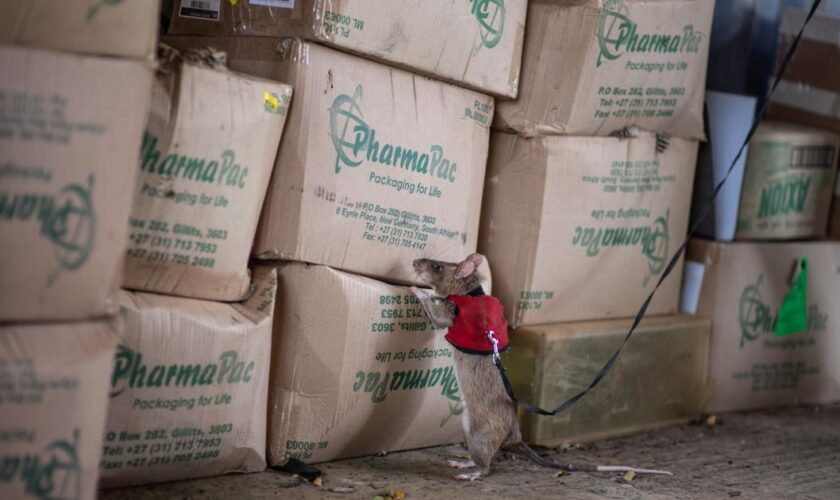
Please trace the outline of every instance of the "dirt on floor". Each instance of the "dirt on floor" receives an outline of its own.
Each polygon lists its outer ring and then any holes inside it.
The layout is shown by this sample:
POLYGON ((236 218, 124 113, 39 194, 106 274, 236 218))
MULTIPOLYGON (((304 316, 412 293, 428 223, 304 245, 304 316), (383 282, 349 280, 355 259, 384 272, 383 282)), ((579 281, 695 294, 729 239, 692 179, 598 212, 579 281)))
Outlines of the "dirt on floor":
POLYGON ((840 407, 836 406, 723 415, 717 425, 696 424, 654 431, 622 439, 541 451, 558 461, 610 465, 624 465, 668 469, 674 476, 640 476, 627 480, 619 473, 577 473, 557 475, 557 471, 539 467, 518 457, 506 454, 498 458, 491 476, 472 483, 452 480, 455 471, 446 466, 446 460, 466 457, 466 450, 461 446, 449 446, 320 464, 323 474, 320 486, 277 472, 218 477, 101 492, 105 500, 292 498, 372 499, 401 491, 409 498, 485 498, 581 498, 731 498, 748 499, 787 498, 840 499, 840 407))

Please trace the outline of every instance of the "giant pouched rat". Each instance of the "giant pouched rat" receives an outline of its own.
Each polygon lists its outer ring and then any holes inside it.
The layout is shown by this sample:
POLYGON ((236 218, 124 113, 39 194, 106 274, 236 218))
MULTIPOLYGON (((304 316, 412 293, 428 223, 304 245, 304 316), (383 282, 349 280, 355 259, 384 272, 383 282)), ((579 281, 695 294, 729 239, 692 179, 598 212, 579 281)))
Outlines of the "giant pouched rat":
POLYGON ((471 254, 462 262, 454 263, 425 259, 414 260, 413 266, 420 279, 432 287, 437 296, 415 287, 411 289, 436 327, 449 329, 447 338, 456 348, 454 354, 456 374, 460 393, 465 406, 462 421, 471 461, 449 460, 448 465, 455 468, 468 468, 477 467, 477 471, 457 475, 455 479, 474 480, 489 474, 492 459, 501 448, 521 454, 539 465, 570 471, 632 472, 670 475, 670 472, 619 466, 560 464, 542 457, 522 440, 515 407, 504 387, 500 373, 494 363, 491 340, 481 345, 491 327, 479 326, 482 322, 497 329, 492 337, 507 343, 507 323, 504 319, 501 306, 496 299, 485 295, 482 288, 483 277, 475 270, 484 262, 480 254, 471 254), (470 337, 466 341, 452 338, 470 329, 475 331, 466 333, 470 337), (464 307, 482 309, 480 313, 464 311, 464 307), (497 315, 502 318, 480 319, 484 315, 490 317, 497 315), (473 342, 468 349, 464 347, 464 342, 473 342))

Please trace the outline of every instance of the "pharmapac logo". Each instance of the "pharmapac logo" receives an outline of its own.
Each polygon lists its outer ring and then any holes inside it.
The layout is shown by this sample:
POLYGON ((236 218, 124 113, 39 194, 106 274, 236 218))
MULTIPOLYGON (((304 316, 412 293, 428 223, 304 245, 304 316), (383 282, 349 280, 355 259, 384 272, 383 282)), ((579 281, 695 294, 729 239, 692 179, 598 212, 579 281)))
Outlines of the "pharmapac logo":
POLYGON ((740 343, 740 347, 744 346, 746 342, 754 341, 762 334, 772 332, 774 320, 770 307, 765 304, 762 297, 760 288, 764 276, 760 274, 755 284, 750 284, 745 287, 741 294, 738 311, 738 318, 741 334, 740 343))
POLYGON ((598 227, 576 227, 572 241, 573 245, 585 248, 587 257, 594 257, 598 255, 602 247, 616 247, 639 246, 642 254, 646 257, 648 265, 648 274, 643 281, 643 286, 647 286, 650 278, 660 275, 664 268, 667 260, 669 248, 669 209, 664 215, 657 217, 650 225, 629 227, 625 226, 608 228, 598 227))
POLYGON ((119 345, 117 349, 111 383, 111 398, 117 397, 127 389, 166 387, 190 387, 245 383, 250 383, 254 374, 255 362, 240 360, 237 351, 227 351, 222 353, 217 361, 204 364, 174 364, 146 365, 143 361, 143 354, 123 345, 119 345))
MULTIPOLYGON (((742 291, 738 306, 738 322, 741 335, 740 340, 740 347, 743 348, 746 344, 759 339, 763 335, 773 333, 777 315, 765 302, 761 292, 763 274, 760 274, 755 283, 748 284, 742 291)), ((829 315, 823 313, 818 304, 811 304, 808 308, 807 332, 827 332, 829 315)))
POLYGON ((640 35, 637 31, 637 24, 628 17, 629 10, 623 0, 607 0, 600 15, 597 34, 600 50, 595 66, 599 68, 604 60, 615 60, 621 57, 625 52, 636 53, 695 53, 699 51, 704 35, 694 31, 693 25, 684 25, 682 33, 675 34, 645 33, 640 35))
POLYGON ((505 7, 504 0, 471 0, 471 13, 476 19, 478 23, 480 39, 480 44, 476 50, 484 47, 491 49, 498 45, 503 35, 505 19, 505 7))
POLYGON ((454 183, 458 165, 445 157, 443 146, 435 144, 430 146, 428 152, 421 153, 414 149, 388 143, 381 143, 377 138, 377 131, 365 122, 360 103, 363 93, 362 85, 357 85, 353 95, 342 94, 335 98, 328 111, 329 115, 330 136, 336 152, 335 172, 339 173, 343 167, 356 168, 364 162, 374 165, 396 168, 412 172, 424 174, 454 183))

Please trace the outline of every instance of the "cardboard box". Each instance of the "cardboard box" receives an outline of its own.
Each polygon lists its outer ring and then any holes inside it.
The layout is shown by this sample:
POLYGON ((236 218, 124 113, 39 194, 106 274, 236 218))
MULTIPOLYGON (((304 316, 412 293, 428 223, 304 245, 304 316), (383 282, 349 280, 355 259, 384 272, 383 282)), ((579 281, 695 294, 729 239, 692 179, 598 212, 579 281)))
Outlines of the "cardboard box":
POLYGON ((279 37, 299 37, 325 44, 373 59, 502 97, 513 98, 517 96, 527 4, 527 0, 437 0, 433 2, 418 0, 305 0, 242 0, 237 2, 209 1, 204 9, 196 9, 191 0, 174 0, 169 34, 190 35, 255 35, 279 37))
POLYGON ((533 0, 529 3, 528 20, 519 95, 518 100, 499 103, 494 126, 529 136, 544 134, 607 135, 626 126, 633 125, 652 131, 666 132, 677 137, 703 139, 703 98, 714 2, 703 0, 584 0, 572 2, 559 2, 555 0, 533 0))
POLYGON ((840 350, 840 325, 837 321, 840 292, 840 244, 823 242, 799 243, 718 243, 702 240, 692 240, 687 256, 683 309, 712 319, 710 371, 715 390, 707 410, 717 412, 802 404, 828 403, 840 400, 840 366, 837 362, 837 354, 840 350), (801 258, 807 258, 807 331, 786 336, 775 336, 774 327, 780 306, 788 291, 793 269, 801 258))
MULTIPOLYGON (((837 34, 840 30, 840 18, 817 14, 812 18, 804 32, 796 53, 776 91, 768 109, 768 117, 800 123, 840 133, 840 81, 832 71, 826 71, 825 68, 834 68, 840 65, 840 46, 837 42, 837 34)), ((778 50, 777 69, 807 16, 807 10, 789 8, 783 13, 780 25, 781 37, 778 50)), ((829 222, 828 237, 840 241, 840 177, 835 188, 832 212, 829 222)))
MULTIPOLYGON (((840 80, 832 69, 840 66, 840 46, 837 41, 837 34, 840 30, 840 18, 817 13, 809 23, 786 72, 775 93, 768 109, 768 115, 771 119, 790 121, 834 131, 840 134, 840 80)), ((781 35, 777 53, 776 70, 778 70, 795 37, 805 22, 808 10, 789 8, 782 14, 780 25, 781 35)))
POLYGON ((125 333, 118 348, 110 389, 110 402, 102 463, 102 485, 109 487, 167 481, 235 472, 255 472, 265 469, 266 413, 272 316, 277 275, 272 270, 262 269, 255 272, 255 293, 244 303, 228 304, 152 294, 123 292, 120 301, 125 333))
POLYGON ((3 14, 0 18, 0 43, 64 51, 133 58, 154 59, 159 25, 160 0, 60 0, 27 0, 20 2, 4 2, 3 14))
MULTIPOLYGON (((657 281, 686 231, 698 142, 673 138, 664 153, 656 152, 656 140, 652 133, 624 141, 615 138, 551 136, 529 139, 505 133, 493 133, 478 249, 487 256, 494 272, 495 288, 513 326, 633 316, 657 281)), ((680 284, 679 267, 663 284, 647 311, 649 315, 675 314, 680 284)))
MULTIPOLYGON (((702 413, 709 396, 708 367, 710 322, 681 315, 644 319, 617 360, 609 376, 570 410, 557 416, 548 417, 519 412, 524 440, 537 445, 552 447, 566 443, 599 440, 686 422, 702 413)), ((512 348, 504 361, 518 398, 546 409, 551 409, 587 387, 603 365, 613 354, 631 326, 631 319, 533 326, 518 329, 511 336, 512 348)))
POLYGON ((152 70, 146 62, 80 56, 0 45, 0 243, 2 287, 0 294, 0 321, 82 319, 115 311, 114 298, 121 279, 122 261, 128 229, 127 223, 136 177, 136 163, 150 97, 152 70))
POLYGON ((493 100, 486 96, 306 42, 287 40, 277 75, 297 89, 258 230, 254 251, 259 258, 293 260, 323 264, 353 272, 401 282, 417 283, 411 260, 432 255, 441 260, 457 261, 475 250, 493 104, 493 100))
POLYGON ((453 349, 443 337, 444 331, 434 329, 409 289, 342 272, 323 266, 290 263, 279 266, 277 307, 272 350, 268 445, 270 464, 282 464, 290 457, 315 462, 457 442, 462 439, 461 415, 464 411, 454 370, 453 349))
POLYGON ((735 235, 736 239, 792 239, 825 236, 835 179, 840 148, 840 136, 827 131, 785 123, 762 122, 749 144, 735 235))
POLYGON ((239 301, 247 295, 250 279, 247 265, 265 195, 273 167, 292 93, 291 86, 227 71, 219 60, 222 54, 209 50, 185 53, 186 61, 171 50, 154 83, 152 106, 143 141, 139 165, 140 173, 130 220, 131 227, 123 283, 125 288, 220 301, 239 301))
POLYGON ((95 499, 108 401, 108 382, 118 337, 116 322, 108 321, 68 323, 49 323, 0 326, 0 422, 2 478, 0 482, 0 497, 8 499, 25 498, 52 498, 95 499))
MULTIPOLYGON (((233 71, 261 78, 280 81, 284 78, 281 67, 282 59, 281 53, 283 49, 285 39, 265 37, 217 36, 175 36, 170 35, 162 37, 161 42, 182 52, 205 49, 211 47, 215 50, 225 53, 227 67, 233 71)), ((301 91, 305 93, 306 89, 293 89, 301 91)))

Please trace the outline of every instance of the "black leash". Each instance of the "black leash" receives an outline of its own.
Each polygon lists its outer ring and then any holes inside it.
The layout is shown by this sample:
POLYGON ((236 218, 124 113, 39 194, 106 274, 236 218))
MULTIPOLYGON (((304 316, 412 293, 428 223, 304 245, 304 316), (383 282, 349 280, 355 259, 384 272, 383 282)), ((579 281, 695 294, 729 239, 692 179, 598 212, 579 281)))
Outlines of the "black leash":
POLYGON ((507 393, 511 400, 529 412, 541 415, 552 416, 567 410, 575 404, 591 390, 597 386, 605 376, 609 373, 622 350, 633 334, 641 321, 645 317, 649 304, 662 283, 669 276, 684 253, 690 238, 694 235, 700 224, 708 215, 716 198, 733 171, 735 166, 752 138, 781 79, 788 67, 794 53, 797 48, 805 28, 818 8, 822 0, 814 0, 813 4, 805 21, 787 52, 779 69, 767 98, 754 118, 752 125, 743 143, 728 169, 726 175, 715 187, 713 192, 689 230, 688 234, 671 259, 653 289, 649 294, 636 314, 632 325, 616 351, 599 371, 587 388, 565 401, 552 411, 545 410, 534 405, 520 401, 515 397, 512 386, 499 357, 494 356, 494 362, 500 373, 507 393))
POLYGON ((322 474, 321 470, 313 465, 307 464, 296 458, 288 458, 286 462, 282 465, 268 467, 268 469, 299 476, 307 481, 312 482, 319 478, 322 474))

